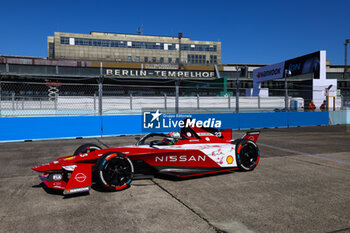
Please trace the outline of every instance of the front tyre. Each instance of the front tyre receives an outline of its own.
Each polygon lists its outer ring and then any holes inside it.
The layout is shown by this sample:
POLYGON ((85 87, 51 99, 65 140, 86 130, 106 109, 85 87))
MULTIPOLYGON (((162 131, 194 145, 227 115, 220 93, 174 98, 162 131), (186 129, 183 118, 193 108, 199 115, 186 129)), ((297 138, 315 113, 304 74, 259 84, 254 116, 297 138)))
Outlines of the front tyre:
POLYGON ((253 141, 245 139, 240 139, 235 142, 236 146, 236 156, 237 164, 240 170, 243 171, 249 171, 254 170, 258 163, 260 158, 260 155, 259 150, 257 146, 253 141))
POLYGON ((107 152, 98 159, 95 166, 96 170, 95 176, 97 184, 102 188, 107 191, 118 191, 123 190, 129 187, 133 177, 134 173, 134 168, 132 163, 129 158, 125 155, 119 152, 107 152))

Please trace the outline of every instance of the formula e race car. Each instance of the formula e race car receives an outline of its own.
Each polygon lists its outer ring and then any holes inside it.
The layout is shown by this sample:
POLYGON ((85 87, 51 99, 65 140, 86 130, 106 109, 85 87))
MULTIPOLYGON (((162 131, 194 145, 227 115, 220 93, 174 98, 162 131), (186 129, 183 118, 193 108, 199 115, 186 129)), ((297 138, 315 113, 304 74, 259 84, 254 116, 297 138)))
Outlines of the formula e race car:
POLYGON ((181 128, 181 132, 165 134, 161 133, 150 133, 140 138, 135 145, 104 149, 94 144, 85 144, 81 146, 70 156, 59 157, 56 161, 31 168, 43 174, 40 177, 45 186, 51 189, 63 190, 64 196, 89 191, 92 183, 104 190, 111 191, 122 190, 128 188, 133 179, 151 178, 153 175, 160 174, 179 177, 189 177, 236 170, 251 171, 256 167, 259 161, 259 149, 255 143, 259 136, 259 131, 248 132, 240 139, 232 140, 232 130, 228 129, 201 128, 195 127, 181 128))

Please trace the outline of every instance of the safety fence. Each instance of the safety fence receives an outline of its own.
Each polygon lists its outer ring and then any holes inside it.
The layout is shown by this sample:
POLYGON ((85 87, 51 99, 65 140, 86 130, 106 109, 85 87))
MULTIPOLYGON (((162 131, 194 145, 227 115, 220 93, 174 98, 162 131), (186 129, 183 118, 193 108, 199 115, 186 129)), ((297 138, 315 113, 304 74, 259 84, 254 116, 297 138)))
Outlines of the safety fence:
MULTIPOLYGON (((106 115, 140 113, 145 109, 160 109, 167 112, 179 113, 232 112, 261 112, 284 111, 310 111, 309 104, 312 99, 312 91, 306 87, 290 86, 287 99, 284 95, 285 90, 276 85, 261 90, 261 96, 250 96, 251 89, 242 87, 237 89, 233 83, 218 81, 207 82, 201 81, 183 81, 179 84, 173 80, 160 82, 142 80, 142 82, 117 80, 108 80, 101 84, 95 79, 89 79, 74 82, 42 81, 35 80, 30 82, 0 81, 0 116, 36 116, 69 115, 106 115)), ((330 111, 344 109, 342 108, 350 103, 348 99, 344 99, 340 96, 330 96, 328 105, 330 111)), ((320 110, 320 106, 315 106, 315 111, 320 110)))

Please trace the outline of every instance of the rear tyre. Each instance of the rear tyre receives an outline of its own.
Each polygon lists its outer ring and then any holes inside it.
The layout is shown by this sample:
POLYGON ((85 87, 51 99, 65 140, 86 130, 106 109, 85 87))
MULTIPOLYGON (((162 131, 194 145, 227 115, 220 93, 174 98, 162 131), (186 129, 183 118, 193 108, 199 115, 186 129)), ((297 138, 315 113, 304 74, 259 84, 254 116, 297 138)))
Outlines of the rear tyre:
POLYGON ((253 141, 245 139, 235 140, 236 148, 236 159, 238 167, 241 171, 249 171, 254 170, 258 163, 260 158, 260 155, 259 150, 257 146, 253 141))
POLYGON ((134 168, 132 163, 129 158, 125 155, 119 152, 107 152, 98 159, 95 166, 95 175, 96 183, 103 189, 107 191, 118 191, 123 190, 129 187, 133 177, 134 173, 134 168))
POLYGON ((102 149, 102 148, 96 145, 91 143, 87 143, 82 145, 76 149, 73 155, 75 156, 81 154, 79 153, 85 154, 83 153, 88 153, 93 151, 102 149))

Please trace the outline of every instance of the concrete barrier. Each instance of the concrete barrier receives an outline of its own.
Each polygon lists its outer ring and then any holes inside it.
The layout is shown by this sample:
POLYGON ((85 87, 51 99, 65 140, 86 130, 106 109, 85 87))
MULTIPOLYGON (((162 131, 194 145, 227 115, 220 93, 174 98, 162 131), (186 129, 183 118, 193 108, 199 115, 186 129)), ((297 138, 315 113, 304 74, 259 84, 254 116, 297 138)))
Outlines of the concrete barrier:
MULTIPOLYGON (((96 137, 116 135, 137 134, 147 133, 142 130, 142 115, 110 115, 106 116, 71 116, 49 117, 0 117, 0 142, 11 141, 34 140, 47 139, 67 138, 84 137, 96 137)), ((290 127, 303 126, 329 125, 329 119, 328 112, 270 112, 268 113, 231 113, 209 114, 191 114, 193 118, 204 120, 210 118, 214 118, 222 122, 221 128, 243 129, 258 128, 290 127)), ((172 131, 177 129, 170 128, 166 131, 172 131)))
POLYGON ((350 124, 350 110, 344 110, 340 111, 330 111, 329 114, 330 124, 334 125, 345 124, 350 124))

